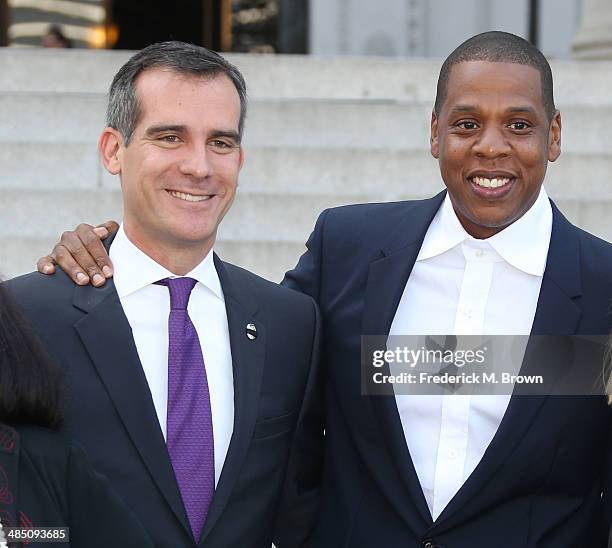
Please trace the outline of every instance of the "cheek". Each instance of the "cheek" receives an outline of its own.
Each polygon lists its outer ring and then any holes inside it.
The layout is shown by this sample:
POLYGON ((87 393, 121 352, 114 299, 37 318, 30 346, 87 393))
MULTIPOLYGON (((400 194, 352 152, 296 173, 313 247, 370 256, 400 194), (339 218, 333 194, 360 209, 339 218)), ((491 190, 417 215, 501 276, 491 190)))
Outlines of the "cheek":
POLYGON ((520 151, 519 156, 522 167, 531 171, 539 173, 547 168, 546 167, 548 160, 547 152, 537 148, 526 148, 520 151))
POLYGON ((548 154, 549 146, 548 139, 543 136, 539 135, 535 136, 531 139, 516 143, 515 148, 515 153, 523 165, 533 167, 537 166, 541 164, 546 164, 548 160, 548 154))
POLYGON ((440 144, 441 157, 446 161, 451 162, 457 162, 463 160, 465 156, 469 154, 471 144, 465 140, 461 140, 456 137, 451 135, 444 139, 440 144))

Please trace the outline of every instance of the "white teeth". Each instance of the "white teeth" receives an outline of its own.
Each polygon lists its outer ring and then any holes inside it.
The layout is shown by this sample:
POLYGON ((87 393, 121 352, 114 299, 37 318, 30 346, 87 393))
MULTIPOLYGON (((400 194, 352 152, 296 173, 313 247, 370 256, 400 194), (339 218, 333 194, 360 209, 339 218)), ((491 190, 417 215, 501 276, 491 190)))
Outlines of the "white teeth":
POLYGON ((172 196, 186 201, 193 202, 199 202, 208 200, 212 197, 209 195, 194 195, 176 191, 168 191, 172 196))
POLYGON ((510 182, 510 178, 496 178, 490 179, 482 177, 473 177, 472 181, 478 185, 487 188, 497 188, 505 185, 510 182))

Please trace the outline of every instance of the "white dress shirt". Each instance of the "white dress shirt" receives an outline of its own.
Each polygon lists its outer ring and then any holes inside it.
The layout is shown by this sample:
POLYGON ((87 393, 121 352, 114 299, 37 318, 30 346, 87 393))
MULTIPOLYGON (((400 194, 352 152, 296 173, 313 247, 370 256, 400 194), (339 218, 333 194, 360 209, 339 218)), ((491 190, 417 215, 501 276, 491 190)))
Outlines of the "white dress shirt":
MULTIPOLYGON (((395 315, 389 335, 530 335, 536 310, 552 229, 552 208, 543 187, 534 205, 520 219, 487 240, 478 240, 469 235, 458 220, 448 195, 429 227, 395 315)), ((477 466, 498 429, 509 403, 510 395, 396 395, 396 401, 406 440, 424 495, 434 520, 439 516, 477 466)))
MULTIPOLYGON (((109 254, 114 266, 114 282, 122 306, 131 328, 136 347, 150 390, 161 429, 165 439, 167 434, 168 359, 168 320, 170 309, 170 300, 168 287, 153 283, 164 278, 177 277, 140 250, 128 238, 122 225, 113 240, 109 254)), ((188 313, 195 327, 201 345, 209 388, 213 427, 215 471, 215 486, 218 482, 233 431, 234 407, 233 370, 228 325, 224 297, 211 250, 203 261, 185 276, 197 280, 189 298, 188 313)))

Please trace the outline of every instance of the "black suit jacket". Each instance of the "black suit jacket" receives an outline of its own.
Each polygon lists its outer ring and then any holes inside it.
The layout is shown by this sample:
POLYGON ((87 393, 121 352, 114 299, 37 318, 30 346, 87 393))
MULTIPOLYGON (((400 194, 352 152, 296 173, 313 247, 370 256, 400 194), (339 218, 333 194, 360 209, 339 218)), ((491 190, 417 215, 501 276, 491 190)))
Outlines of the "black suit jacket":
MULTIPOLYGON (((320 423, 316 394, 317 307, 311 298, 267 281, 240 268, 214 258, 225 297, 233 364, 235 413, 233 435, 203 533, 197 545, 213 548, 232 547, 270 547, 273 537, 280 547, 298 545, 312 517, 316 470, 310 472, 308 436, 314 436, 320 423), (258 338, 251 340, 246 336, 246 325, 255 324, 258 338)), ((52 354, 65 371, 69 397, 64 432, 82 443, 97 470, 104 474, 141 521, 158 547, 176 548, 195 546, 147 383, 127 321, 112 280, 102 288, 75 286, 61 270, 54 277, 33 273, 5 282, 52 354)))
MULTIPOLYGON (((154 546, 140 523, 112 489, 106 479, 95 473, 90 463, 81 449, 63 438, 60 434, 39 427, 18 425, 13 427, 0 423, 0 518, 4 527, 38 528, 43 527, 68 527, 70 542, 58 544, 65 548, 105 548, 112 546, 127 548, 146 548, 154 546)), ((27 545, 32 548, 50 545, 31 541, 27 545)), ((12 538, 6 538, 10 546, 12 538)))
MULTIPOLYGON (((600 494, 610 486, 611 457, 609 448, 611 412, 603 397, 514 396, 496 434, 478 466, 434 524, 407 447, 394 396, 361 396, 360 357, 361 335, 388 335, 395 312, 429 225, 444 199, 444 192, 429 200, 348 206, 325 211, 320 216, 297 267, 286 275, 285 284, 313 296, 319 305, 324 326, 322 359, 327 365, 327 413, 325 463, 320 517, 314 534, 315 547, 370 548, 375 545, 387 548, 442 547, 447 548, 490 547, 580 547, 605 545, 603 529, 609 529, 611 512, 607 498, 605 516, 600 494)), ((553 205, 553 232, 532 331, 533 335, 609 334, 611 325, 612 270, 612 246, 570 224, 553 205)))

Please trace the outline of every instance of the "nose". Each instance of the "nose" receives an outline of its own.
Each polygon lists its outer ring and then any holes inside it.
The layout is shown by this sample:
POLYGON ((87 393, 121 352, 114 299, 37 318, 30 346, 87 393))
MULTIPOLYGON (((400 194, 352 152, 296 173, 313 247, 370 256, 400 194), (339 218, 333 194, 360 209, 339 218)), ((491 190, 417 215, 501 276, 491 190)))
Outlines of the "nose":
POLYGON ((490 126, 491 127, 484 127, 481 132, 479 138, 475 143, 473 147, 474 152, 477 156, 485 158, 495 158, 508 155, 510 150, 510 145, 504 133, 504 129, 490 126))
POLYGON ((189 147, 185 147, 185 152, 180 162, 179 168, 181 173, 188 176, 199 179, 204 179, 211 176, 213 172, 213 166, 211 160, 211 154, 207 149, 205 145, 194 144, 189 147))

